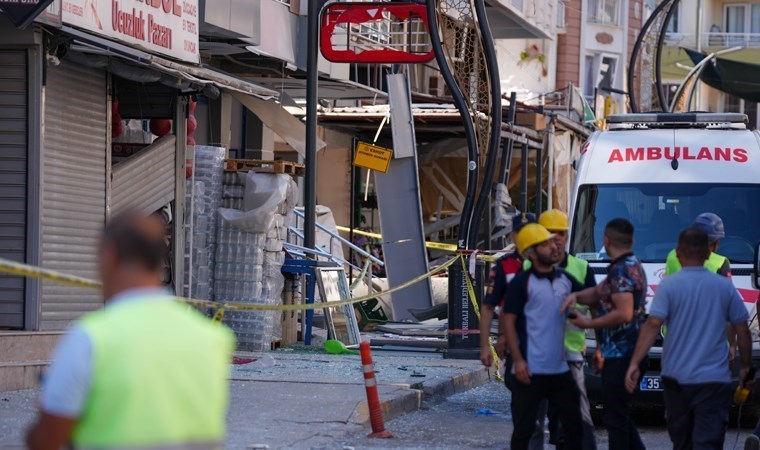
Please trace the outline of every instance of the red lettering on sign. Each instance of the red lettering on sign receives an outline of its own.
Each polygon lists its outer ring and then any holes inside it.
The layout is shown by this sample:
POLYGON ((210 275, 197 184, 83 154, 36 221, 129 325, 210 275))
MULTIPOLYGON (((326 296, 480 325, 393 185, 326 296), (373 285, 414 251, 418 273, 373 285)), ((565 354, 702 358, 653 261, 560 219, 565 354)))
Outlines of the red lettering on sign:
POLYGON ((625 161, 630 161, 645 160, 644 153, 644 147, 640 147, 635 149, 633 148, 626 148, 626 152, 625 161))
POLYGON ((711 153, 707 148, 703 147, 699 152, 697 159, 700 160, 705 159, 709 160, 713 160, 713 156, 711 153))
POLYGON ((748 161, 749 157, 749 152, 745 149, 739 148, 733 149, 729 147, 722 148, 720 147, 701 147, 698 151, 689 149, 689 147, 680 147, 676 146, 672 148, 668 146, 658 147, 628 147, 623 150, 616 148, 611 150, 608 163, 616 162, 641 161, 653 161, 663 159, 669 160, 680 159, 688 160, 729 161, 744 163, 748 161))
POLYGON ((622 162, 623 158, 620 150, 618 149, 613 149, 610 156, 608 163, 610 163, 614 161, 618 161, 622 162))

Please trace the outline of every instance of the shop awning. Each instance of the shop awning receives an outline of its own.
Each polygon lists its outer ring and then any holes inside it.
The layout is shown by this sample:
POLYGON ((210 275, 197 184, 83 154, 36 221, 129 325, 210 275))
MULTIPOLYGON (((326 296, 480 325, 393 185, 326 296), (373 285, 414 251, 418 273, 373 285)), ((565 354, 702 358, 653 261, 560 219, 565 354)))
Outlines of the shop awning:
MULTIPOLYGON (((760 69, 760 64, 751 60, 744 60, 728 53, 725 57, 717 57, 712 64, 708 63, 702 72, 700 78, 705 83, 714 88, 734 96, 753 102, 760 102, 760 81, 757 76, 760 69)), ((708 55, 692 50, 684 49, 694 64, 698 64, 708 55)))
POLYGON ((551 36, 542 29, 529 21, 518 8, 514 6, 510 0, 487 0, 486 9, 489 23, 494 39, 551 39, 551 36))
MULTIPOLYGON (((377 89, 358 83, 348 80, 330 80, 320 79, 318 83, 319 89, 319 97, 325 99, 359 100, 366 99, 387 99, 387 93, 377 89)), ((295 100, 304 100, 306 97, 306 78, 263 78, 249 78, 252 82, 277 91, 282 91, 295 100)))
POLYGON ((184 92, 200 92, 212 98, 219 95, 219 89, 223 88, 266 100, 277 98, 279 93, 248 81, 238 78, 210 67, 196 66, 175 62, 105 39, 63 25, 61 31, 74 38, 74 42, 69 53, 66 57, 79 63, 104 69, 129 80, 141 82, 159 82, 184 92))

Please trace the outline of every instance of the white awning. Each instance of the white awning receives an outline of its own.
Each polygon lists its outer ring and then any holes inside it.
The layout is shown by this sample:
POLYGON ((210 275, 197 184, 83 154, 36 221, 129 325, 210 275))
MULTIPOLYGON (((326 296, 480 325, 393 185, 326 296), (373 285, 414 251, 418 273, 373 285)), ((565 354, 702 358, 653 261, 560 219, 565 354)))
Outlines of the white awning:
MULTIPOLYGON (((234 98, 258 117, 262 122, 279 136, 301 155, 305 157, 305 137, 306 135, 305 124, 287 111, 279 104, 273 101, 268 101, 242 94, 238 92, 232 91, 230 93, 234 98)), ((326 143, 317 138, 317 151, 326 146, 326 143)))
POLYGON ((197 66, 176 62, 160 57, 68 27, 64 26, 60 29, 65 33, 75 38, 71 57, 80 63, 109 70, 128 79, 146 82, 161 82, 183 91, 202 91, 208 96, 213 97, 216 90, 222 88, 267 100, 278 98, 278 92, 230 75, 211 67, 197 66), (171 78, 170 80, 162 79, 162 74, 171 78), (127 65, 122 62, 132 63, 127 65))

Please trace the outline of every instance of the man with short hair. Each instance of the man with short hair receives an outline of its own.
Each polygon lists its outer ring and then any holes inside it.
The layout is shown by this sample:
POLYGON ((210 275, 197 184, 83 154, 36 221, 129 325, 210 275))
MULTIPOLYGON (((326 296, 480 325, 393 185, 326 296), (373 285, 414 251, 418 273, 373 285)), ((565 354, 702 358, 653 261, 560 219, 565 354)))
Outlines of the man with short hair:
POLYGON ((730 280, 713 273, 703 266, 710 253, 708 237, 702 230, 691 228, 681 233, 676 251, 682 270, 664 279, 658 287, 648 318, 642 329, 626 375, 626 386, 631 393, 639 383, 640 375, 639 364, 654 343, 663 322, 672 325, 663 346, 662 371, 668 430, 674 449, 722 449, 732 397, 731 380, 724 332, 726 322, 733 324, 738 334, 738 343, 741 360, 739 379, 742 384, 751 367, 751 337, 747 322, 749 317, 743 301, 730 280))
MULTIPOLYGON (((595 429, 590 411, 590 404, 587 397, 584 372, 585 332, 567 320, 565 332, 565 345, 569 367, 580 393, 580 411, 583 422, 583 450, 596 450, 595 429)), ((563 270, 586 288, 591 288, 596 286, 594 274, 589 268, 588 262, 567 253, 566 249, 568 241, 569 219, 565 213, 556 209, 546 211, 540 215, 538 222, 554 235, 554 240, 560 255, 560 260, 558 267, 563 270)), ((544 418, 547 414, 549 418, 550 444, 560 445, 562 441, 562 427, 555 411, 548 409, 544 401, 539 410, 539 421, 533 440, 541 443, 543 448, 544 418)), ((579 313, 589 314, 588 307, 577 307, 579 313)), ((530 268, 531 264, 528 259, 524 264, 525 271, 530 268)))
POLYGON ((572 292, 582 289, 578 282, 555 266, 559 261, 559 253, 551 233, 539 224, 528 224, 521 229, 517 236, 517 247, 522 256, 532 262, 532 268, 516 275, 507 288, 507 296, 500 322, 514 365, 506 380, 512 392, 512 411, 514 426, 510 447, 515 450, 527 450, 536 424, 539 405, 542 400, 547 399, 551 408, 557 412, 564 428, 565 448, 572 450, 582 450, 582 422, 579 414, 580 404, 580 394, 567 364, 564 341, 564 332, 566 315, 561 313, 564 298, 572 292))
POLYGON ((189 306, 180 303, 162 288, 162 265, 166 250, 163 225, 157 218, 128 213, 111 220, 103 234, 99 254, 102 288, 106 304, 104 309, 87 315, 77 322, 56 348, 53 362, 45 378, 41 395, 39 416, 27 435, 27 446, 32 450, 58 449, 69 443, 76 448, 173 448, 218 449, 224 446, 229 370, 235 342, 232 332, 222 325, 211 321, 189 306))
POLYGON ((564 310, 577 303, 596 308, 597 318, 591 319, 580 316, 570 320, 580 328, 601 329, 601 339, 598 343, 604 358, 602 373, 602 391, 604 407, 604 421, 609 433, 609 447, 616 450, 641 450, 645 448, 630 414, 631 395, 626 388, 624 378, 630 362, 644 315, 647 286, 646 274, 639 260, 632 252, 634 227, 627 219, 617 218, 606 224, 604 235, 604 246, 611 259, 606 279, 596 287, 568 296, 563 306, 564 310))

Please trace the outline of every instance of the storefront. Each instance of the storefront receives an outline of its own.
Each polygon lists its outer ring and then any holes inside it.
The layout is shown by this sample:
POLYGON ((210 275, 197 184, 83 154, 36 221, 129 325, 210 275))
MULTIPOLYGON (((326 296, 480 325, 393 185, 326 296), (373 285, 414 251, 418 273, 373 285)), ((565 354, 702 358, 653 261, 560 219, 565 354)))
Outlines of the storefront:
MULTIPOLYGON (((44 22, 18 30, 0 13, 0 148, 0 257, 92 279, 98 279, 97 247, 100 230, 111 215, 132 207, 149 212, 166 210, 172 255, 167 264, 167 284, 172 287, 183 275, 183 227, 189 106, 198 96, 217 97, 225 90, 269 100, 277 93, 197 64, 199 60, 196 1, 185 1, 183 11, 152 9, 137 0, 119 2, 119 11, 113 11, 111 1, 96 0, 91 14, 84 14, 74 0, 53 3, 44 22), (134 119, 145 138, 130 143, 121 120, 134 119), (161 131, 152 134, 148 131, 154 122, 161 131)), ((62 330, 83 314, 103 306, 101 293, 91 289, 0 274, 0 329, 32 330, 62 330)))

